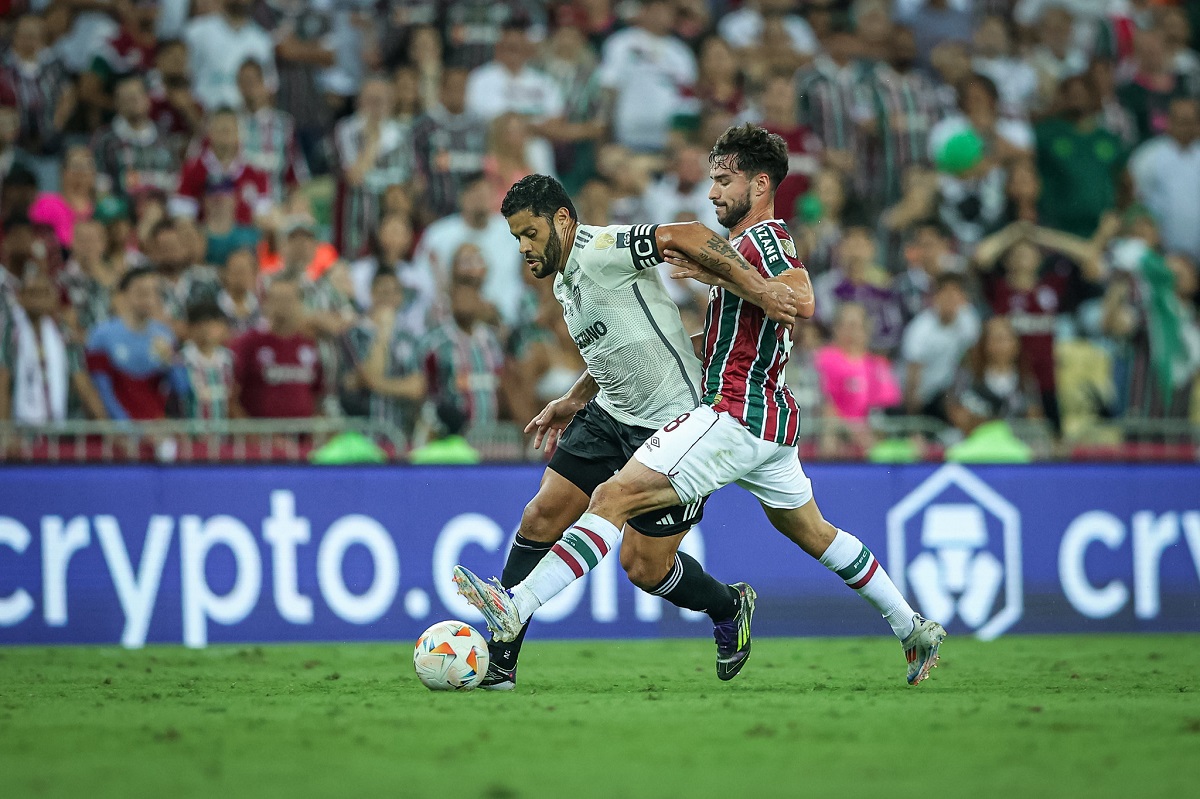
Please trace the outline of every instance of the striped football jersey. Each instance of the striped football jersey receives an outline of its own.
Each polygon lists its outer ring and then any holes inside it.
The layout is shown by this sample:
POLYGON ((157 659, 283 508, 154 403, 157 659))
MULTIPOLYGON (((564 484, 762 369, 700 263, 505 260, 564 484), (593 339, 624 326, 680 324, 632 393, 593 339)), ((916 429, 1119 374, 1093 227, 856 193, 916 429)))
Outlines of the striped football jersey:
MULTIPOLYGON (((791 347, 790 331, 767 318, 763 310, 720 288, 713 287, 705 322, 704 365, 704 403, 737 419, 756 437, 785 445, 795 445, 799 437, 800 414, 799 406, 783 380, 783 371, 788 361, 791 347)), ((791 268, 805 268, 796 256, 795 245, 783 221, 769 220, 752 226, 730 242, 746 260, 768 278, 776 276, 791 268)))

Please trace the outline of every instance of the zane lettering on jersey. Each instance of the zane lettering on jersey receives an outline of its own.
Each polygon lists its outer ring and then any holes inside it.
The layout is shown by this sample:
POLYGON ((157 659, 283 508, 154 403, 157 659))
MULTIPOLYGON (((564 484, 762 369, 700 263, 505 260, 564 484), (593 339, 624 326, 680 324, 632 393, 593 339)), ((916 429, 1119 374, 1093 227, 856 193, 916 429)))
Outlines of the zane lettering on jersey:
POLYGON ((581 350, 587 346, 594 343, 608 333, 606 325, 602 322, 598 321, 584 330, 581 334, 575 337, 574 341, 577 347, 581 350))

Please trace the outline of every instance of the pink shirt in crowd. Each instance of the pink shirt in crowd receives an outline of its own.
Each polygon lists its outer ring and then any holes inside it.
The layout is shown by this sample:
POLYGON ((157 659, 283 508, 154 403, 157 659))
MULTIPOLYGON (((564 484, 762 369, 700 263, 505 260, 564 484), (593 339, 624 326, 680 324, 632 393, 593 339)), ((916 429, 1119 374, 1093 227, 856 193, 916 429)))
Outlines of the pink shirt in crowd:
POLYGON ((864 420, 872 408, 882 408, 897 404, 901 398, 900 389, 886 358, 870 353, 860 357, 852 357, 830 344, 816 351, 814 362, 820 378, 823 393, 837 416, 844 419, 864 420))

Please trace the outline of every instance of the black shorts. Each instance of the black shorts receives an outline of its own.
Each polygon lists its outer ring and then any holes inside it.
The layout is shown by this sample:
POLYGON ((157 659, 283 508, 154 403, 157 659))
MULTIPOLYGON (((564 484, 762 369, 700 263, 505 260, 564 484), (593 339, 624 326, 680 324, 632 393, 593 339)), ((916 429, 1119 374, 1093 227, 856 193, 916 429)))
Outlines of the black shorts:
MULTIPOLYGON (((593 400, 578 412, 565 430, 548 467, 568 480, 590 496, 597 487, 618 472, 645 441, 658 430, 627 425, 614 419, 593 400)), ((702 519, 705 499, 692 506, 674 506, 646 513, 628 520, 628 525, 640 533, 652 537, 666 537, 687 531, 702 519)))

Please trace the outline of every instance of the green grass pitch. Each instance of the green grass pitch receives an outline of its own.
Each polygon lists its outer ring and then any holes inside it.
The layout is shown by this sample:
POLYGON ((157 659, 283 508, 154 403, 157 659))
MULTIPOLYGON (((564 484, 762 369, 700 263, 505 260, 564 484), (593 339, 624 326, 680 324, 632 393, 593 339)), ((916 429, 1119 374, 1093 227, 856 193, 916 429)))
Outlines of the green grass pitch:
POLYGON ((410 644, 221 646, 197 652, 168 646, 129 652, 113 648, 0 648, 0 797, 219 797, 446 797, 656 797, 1006 797, 1184 797, 1200 795, 1200 636, 1011 637, 988 643, 952 636, 943 647, 942 666, 918 689, 903 684, 904 658, 891 639, 758 639, 743 675, 728 684, 716 680, 710 641, 530 642, 524 656, 516 692, 430 693, 412 674, 410 644))

